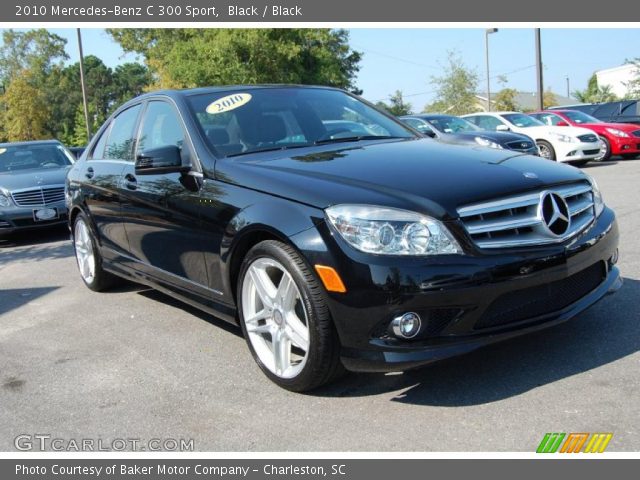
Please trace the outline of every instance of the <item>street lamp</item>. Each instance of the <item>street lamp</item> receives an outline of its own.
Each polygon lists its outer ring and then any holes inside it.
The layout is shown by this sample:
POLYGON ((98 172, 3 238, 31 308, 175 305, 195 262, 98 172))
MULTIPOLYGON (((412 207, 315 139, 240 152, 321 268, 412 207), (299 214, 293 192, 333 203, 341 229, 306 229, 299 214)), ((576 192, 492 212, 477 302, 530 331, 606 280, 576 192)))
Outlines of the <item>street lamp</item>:
POLYGON ((489 35, 498 32, 498 28, 491 28, 485 30, 485 42, 486 64, 487 91, 487 111, 491 111, 491 104, 490 81, 489 56, 489 35))

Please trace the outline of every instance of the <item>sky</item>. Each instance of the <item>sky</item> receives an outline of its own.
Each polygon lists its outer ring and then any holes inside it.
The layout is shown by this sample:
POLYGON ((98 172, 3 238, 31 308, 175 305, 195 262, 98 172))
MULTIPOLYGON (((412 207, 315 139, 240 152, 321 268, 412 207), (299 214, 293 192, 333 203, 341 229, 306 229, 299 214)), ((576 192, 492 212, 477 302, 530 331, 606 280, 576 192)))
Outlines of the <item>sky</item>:
MULTIPOLYGON (((356 83, 366 99, 374 102, 385 99, 396 90, 401 90, 416 112, 432 100, 434 87, 430 84, 431 77, 440 75, 449 50, 453 50, 460 54, 465 64, 476 71, 480 79, 479 91, 486 91, 485 42, 485 30, 477 28, 422 28, 418 29, 357 28, 349 29, 351 48, 364 53, 356 83)), ((640 57, 640 29, 616 29, 544 28, 541 33, 544 85, 560 95, 566 95, 568 76, 571 91, 585 88, 588 80, 594 71, 619 66, 629 59, 640 57)), ((502 74, 507 75, 507 86, 522 91, 536 91, 534 28, 500 28, 498 32, 489 36, 490 72, 492 93, 502 88, 495 77, 502 74)), ((113 67, 124 62, 137 60, 135 55, 125 54, 103 29, 88 29, 82 29, 84 53, 98 56, 109 66, 113 67)), ((55 33, 67 39, 67 52, 72 63, 78 60, 76 29, 50 29, 55 33)))

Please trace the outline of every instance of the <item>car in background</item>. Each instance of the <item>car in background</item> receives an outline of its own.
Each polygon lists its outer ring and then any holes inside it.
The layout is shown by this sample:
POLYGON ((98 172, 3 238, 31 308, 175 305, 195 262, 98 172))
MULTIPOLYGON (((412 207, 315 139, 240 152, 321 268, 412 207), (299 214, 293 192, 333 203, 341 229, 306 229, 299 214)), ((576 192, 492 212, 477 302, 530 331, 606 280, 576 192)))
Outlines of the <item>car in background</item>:
POLYGON ((452 115, 436 114, 420 114, 399 117, 403 122, 429 137, 436 138, 445 143, 475 146, 480 146, 499 149, 505 149, 533 155, 539 155, 536 143, 529 137, 520 133, 491 131, 483 130, 466 120, 452 115))
POLYGON ((43 227, 66 222, 67 218, 64 189, 66 176, 74 161, 73 155, 57 140, 35 141, 9 143, 0 143, 0 237, 20 230, 43 227))
POLYGON ((640 125, 640 100, 622 100, 622 101, 588 104, 567 105, 563 106, 549 108, 548 110, 568 109, 581 111, 605 122, 614 123, 627 123, 640 125))
POLYGON ((511 111, 503 112, 482 112, 461 116, 484 130, 507 131, 521 133, 533 138, 538 146, 541 157, 560 162, 566 162, 576 166, 581 166, 600 156, 602 145, 600 140, 594 132, 585 128, 575 127, 561 127, 547 126, 543 123, 523 113, 511 111))
POLYGON ((583 112, 575 110, 547 110, 528 114, 547 125, 560 127, 573 126, 588 128, 598 135, 603 144, 601 154, 593 160, 600 161, 606 161, 613 155, 619 155, 626 159, 634 158, 640 154, 640 126, 630 124, 605 122, 583 112))
POLYGON ((68 150, 74 155, 75 159, 79 159, 84 152, 86 148, 87 147, 79 147, 76 146, 72 147, 67 147, 68 150))

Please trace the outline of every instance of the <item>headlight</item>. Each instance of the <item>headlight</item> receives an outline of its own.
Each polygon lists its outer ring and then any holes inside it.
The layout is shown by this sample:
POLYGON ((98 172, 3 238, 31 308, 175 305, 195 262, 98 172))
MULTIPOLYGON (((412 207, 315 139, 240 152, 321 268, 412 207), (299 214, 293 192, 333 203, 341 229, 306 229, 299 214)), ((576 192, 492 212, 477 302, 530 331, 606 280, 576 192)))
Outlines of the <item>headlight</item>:
POLYGON ((611 134, 617 137, 625 138, 629 138, 631 136, 630 135, 623 131, 615 128, 608 128, 608 127, 604 129, 611 134))
POLYGON ((489 147, 489 148, 502 149, 503 147, 497 143, 487 139, 480 137, 475 137, 474 139, 476 143, 477 143, 482 146, 489 147))
POLYGON ((576 141, 576 139, 575 138, 568 135, 566 135, 554 132, 550 132, 551 135, 555 137, 558 141, 562 142, 571 143, 576 141))
POLYGON ((595 211, 595 216, 597 217, 603 212, 604 208, 604 203, 602 195, 596 182, 594 178, 587 174, 587 177, 592 187, 594 203, 595 211))
POLYGON ((391 255, 423 255, 458 254, 462 252, 461 248, 445 226, 437 220, 417 213, 398 209, 367 205, 337 205, 326 209, 326 214, 330 222, 347 242, 356 249, 368 253, 391 255))
POLYGON ((0 191, 0 207, 8 207, 12 205, 12 202, 8 194, 4 192, 0 191))

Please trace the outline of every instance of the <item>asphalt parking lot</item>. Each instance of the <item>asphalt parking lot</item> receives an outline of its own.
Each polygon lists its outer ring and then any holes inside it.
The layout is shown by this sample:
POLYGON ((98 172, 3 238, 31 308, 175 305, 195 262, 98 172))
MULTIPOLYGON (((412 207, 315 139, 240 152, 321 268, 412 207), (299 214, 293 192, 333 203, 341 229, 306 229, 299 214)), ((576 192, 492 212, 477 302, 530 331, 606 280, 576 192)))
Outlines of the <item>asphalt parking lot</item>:
POLYGON ((545 432, 614 432, 608 451, 640 451, 640 222, 640 161, 616 161, 584 167, 597 179, 606 202, 616 210, 621 231, 620 266, 625 282, 624 287, 569 323, 419 370, 397 375, 351 374, 328 388, 305 395, 289 393, 276 387, 257 369, 239 332, 222 322, 153 291, 130 284, 108 293, 95 293, 83 287, 65 228, 14 237, 0 243, 0 451, 14 451, 14 438, 21 434, 47 434, 65 439, 164 438, 193 438, 196 451, 534 451, 545 432))

